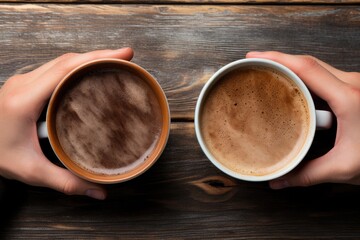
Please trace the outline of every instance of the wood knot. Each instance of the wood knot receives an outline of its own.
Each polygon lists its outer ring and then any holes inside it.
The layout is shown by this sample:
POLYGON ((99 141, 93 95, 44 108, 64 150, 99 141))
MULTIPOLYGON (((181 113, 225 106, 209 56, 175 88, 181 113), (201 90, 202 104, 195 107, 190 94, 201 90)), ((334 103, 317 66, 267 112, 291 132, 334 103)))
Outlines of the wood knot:
POLYGON ((192 184, 199 188, 205 192, 210 195, 222 195, 232 191, 236 186, 236 182, 234 180, 220 176, 209 176, 211 177, 206 177, 202 179, 190 182, 192 184))

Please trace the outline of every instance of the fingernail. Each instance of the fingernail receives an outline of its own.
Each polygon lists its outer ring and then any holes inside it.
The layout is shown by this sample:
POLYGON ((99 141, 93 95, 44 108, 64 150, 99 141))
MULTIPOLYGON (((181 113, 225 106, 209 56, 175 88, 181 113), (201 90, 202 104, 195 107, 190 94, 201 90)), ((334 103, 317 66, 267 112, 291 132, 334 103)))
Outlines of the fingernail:
POLYGON ((129 47, 124 47, 116 50, 118 51, 122 51, 128 49, 132 49, 129 47))
POLYGON ((87 190, 85 194, 89 197, 99 200, 104 200, 106 197, 103 191, 96 189, 90 189, 88 190, 87 190))
POLYGON ((270 182, 270 187, 273 189, 281 189, 286 188, 290 186, 288 182, 289 181, 283 180, 275 180, 270 182))
POLYGON ((251 51, 250 53, 249 51, 247 55, 256 56, 264 54, 262 53, 264 52, 256 51, 251 51))

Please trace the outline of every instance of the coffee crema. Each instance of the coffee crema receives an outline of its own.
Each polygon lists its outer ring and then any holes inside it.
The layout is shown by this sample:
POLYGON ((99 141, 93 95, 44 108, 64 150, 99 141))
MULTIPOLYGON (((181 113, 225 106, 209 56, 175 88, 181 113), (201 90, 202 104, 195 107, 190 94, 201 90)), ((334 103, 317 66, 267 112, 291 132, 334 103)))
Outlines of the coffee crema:
POLYGON ((158 142, 162 127, 162 115, 159 101, 152 89, 145 81, 130 71, 109 68, 104 70, 91 72, 74 79, 68 87, 63 91, 61 100, 58 104, 56 115, 56 132, 61 146, 68 157, 80 167, 96 174, 111 175, 121 174, 130 171, 143 163, 152 152, 158 142))
POLYGON ((205 97, 200 116, 200 130, 206 146, 215 159, 227 168, 235 172, 245 175, 261 176, 273 173, 283 168, 293 160, 302 148, 306 140, 310 123, 307 103, 305 98, 297 86, 290 80, 282 74, 264 67, 244 67, 229 72, 215 83, 205 97))

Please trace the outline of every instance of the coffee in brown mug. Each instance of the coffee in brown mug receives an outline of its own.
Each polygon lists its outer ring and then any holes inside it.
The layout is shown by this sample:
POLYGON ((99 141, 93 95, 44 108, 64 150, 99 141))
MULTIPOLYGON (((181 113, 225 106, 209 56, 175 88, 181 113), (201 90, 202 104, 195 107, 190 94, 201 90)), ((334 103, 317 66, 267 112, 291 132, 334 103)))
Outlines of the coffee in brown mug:
POLYGON ((168 104, 165 95, 157 81, 146 71, 134 63, 115 59, 104 59, 88 63, 75 70, 61 82, 51 98, 47 114, 47 128, 50 142, 56 154, 66 167, 81 177, 94 182, 109 183, 125 181, 139 175, 146 170, 157 160, 164 148, 169 134, 170 120, 168 104))
POLYGON ((242 59, 228 64, 217 71, 204 86, 197 101, 195 112, 195 133, 201 148, 210 161, 218 168, 229 175, 239 179, 250 181, 266 181, 282 176, 296 167, 302 160, 307 153, 312 143, 316 127, 325 129, 330 127, 332 118, 330 112, 316 110, 310 93, 300 78, 288 68, 276 62, 264 59, 242 59))

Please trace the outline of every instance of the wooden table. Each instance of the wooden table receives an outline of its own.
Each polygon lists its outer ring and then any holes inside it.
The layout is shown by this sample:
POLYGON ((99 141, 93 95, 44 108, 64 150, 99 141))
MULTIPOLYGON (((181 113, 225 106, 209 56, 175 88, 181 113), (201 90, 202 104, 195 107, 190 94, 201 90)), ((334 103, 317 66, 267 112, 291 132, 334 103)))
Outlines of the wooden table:
MULTIPOLYGON (((156 77, 164 89, 169 100, 172 117, 172 124, 169 142, 159 161, 145 174, 129 182, 108 186, 109 196, 105 202, 78 196, 67 196, 52 190, 28 186, 18 182, 0 179, 0 239, 141 239, 310 239, 347 238, 360 239, 360 188, 356 186, 333 184, 326 184, 305 188, 295 188, 277 191, 271 190, 266 183, 252 183, 235 180, 216 169, 207 159, 199 147, 194 134, 194 107, 202 86, 217 69, 231 61, 242 58, 249 50, 277 50, 297 54, 311 54, 343 70, 360 71, 360 1, 356 0, 292 0, 261 0, 257 1, 235 0, 146 0, 142 1, 130 0, 44 0, 34 1, 0 0, 0 86, 14 73, 26 72, 55 57, 67 52, 84 52, 96 49, 115 48, 130 46, 135 50, 134 62, 144 67, 156 77)), ((318 132, 306 162, 330 150, 334 142, 336 125, 330 131, 318 132)), ((51 160, 56 161, 47 142, 42 141, 43 150, 51 160)), ((327 108, 327 104, 317 98, 316 102, 317 108, 327 108)))

